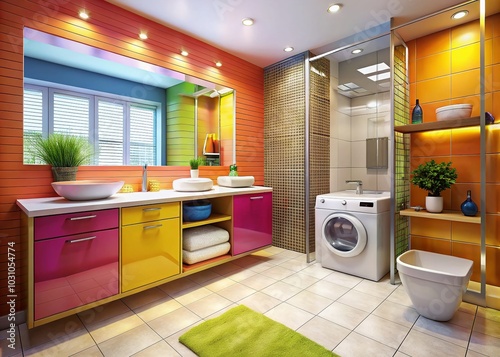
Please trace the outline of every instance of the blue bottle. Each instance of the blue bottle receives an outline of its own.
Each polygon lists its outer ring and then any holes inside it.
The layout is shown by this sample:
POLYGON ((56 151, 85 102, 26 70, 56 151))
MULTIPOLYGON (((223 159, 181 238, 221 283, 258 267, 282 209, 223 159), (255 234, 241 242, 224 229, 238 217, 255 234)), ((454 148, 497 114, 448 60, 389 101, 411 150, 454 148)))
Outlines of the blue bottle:
POLYGON ((467 197, 465 201, 461 204, 461 209, 462 213, 466 216, 474 216, 478 213, 478 208, 476 204, 472 201, 471 196, 471 192, 469 189, 467 192, 467 197))
POLYGON ((419 103, 419 99, 416 99, 416 104, 412 112, 411 123, 414 124, 418 124, 423 123, 423 111, 419 103))

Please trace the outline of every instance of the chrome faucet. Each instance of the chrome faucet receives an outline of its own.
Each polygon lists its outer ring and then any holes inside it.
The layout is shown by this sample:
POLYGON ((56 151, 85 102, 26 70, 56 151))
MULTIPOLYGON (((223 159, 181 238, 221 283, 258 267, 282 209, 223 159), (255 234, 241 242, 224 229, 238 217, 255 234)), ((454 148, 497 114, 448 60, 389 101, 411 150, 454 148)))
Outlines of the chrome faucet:
POLYGON ((346 184, 353 184, 353 183, 357 184, 356 190, 356 194, 360 195, 364 193, 363 192, 362 181, 360 180, 345 180, 346 184))
POLYGON ((142 183, 142 192, 146 192, 148 191, 147 186, 147 163, 143 166, 142 183))

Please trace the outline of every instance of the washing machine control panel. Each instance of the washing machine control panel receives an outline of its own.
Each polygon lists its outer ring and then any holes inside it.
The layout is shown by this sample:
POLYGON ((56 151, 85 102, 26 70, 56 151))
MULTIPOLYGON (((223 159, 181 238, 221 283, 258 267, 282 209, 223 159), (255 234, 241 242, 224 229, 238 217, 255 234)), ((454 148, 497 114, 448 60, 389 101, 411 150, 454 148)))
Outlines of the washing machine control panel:
POLYGON ((316 209, 337 209, 343 211, 374 213, 382 212, 390 210, 390 198, 373 199, 360 197, 353 198, 333 197, 327 194, 317 196, 316 203, 316 209))
POLYGON ((343 206, 347 205, 347 201, 346 200, 342 200, 341 203, 343 206))

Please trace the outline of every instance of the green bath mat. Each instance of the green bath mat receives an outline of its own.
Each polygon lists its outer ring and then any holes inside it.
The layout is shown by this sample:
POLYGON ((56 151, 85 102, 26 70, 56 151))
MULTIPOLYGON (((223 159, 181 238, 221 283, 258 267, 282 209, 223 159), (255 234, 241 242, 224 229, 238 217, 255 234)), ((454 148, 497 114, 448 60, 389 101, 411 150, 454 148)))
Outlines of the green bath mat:
POLYGON ((326 356, 331 357, 337 355, 284 325, 250 309, 242 304, 213 319, 204 322, 180 336, 179 341, 201 357, 233 356, 238 357, 243 357, 247 356, 256 357, 270 356, 275 357, 281 356, 286 357, 298 356, 303 357, 319 357, 326 356))

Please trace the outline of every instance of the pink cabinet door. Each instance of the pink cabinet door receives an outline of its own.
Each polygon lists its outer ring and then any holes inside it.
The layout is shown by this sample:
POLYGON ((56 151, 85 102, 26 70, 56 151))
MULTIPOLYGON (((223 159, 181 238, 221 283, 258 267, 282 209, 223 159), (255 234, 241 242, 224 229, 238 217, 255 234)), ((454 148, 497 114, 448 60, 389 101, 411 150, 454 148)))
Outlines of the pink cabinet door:
POLYGON ((114 295, 118 293, 118 228, 44 240, 35 242, 34 254, 35 306, 35 320, 43 318, 60 312, 114 295))
POLYGON ((272 244, 272 192, 265 193, 238 195, 233 197, 233 241, 232 254, 236 255, 265 246, 272 244))
POLYGON ((103 210, 83 212, 41 217, 35 218, 34 222, 35 240, 39 240, 49 238, 58 237, 92 231, 96 231, 106 229, 118 227, 118 209, 109 209, 107 210, 103 210))

